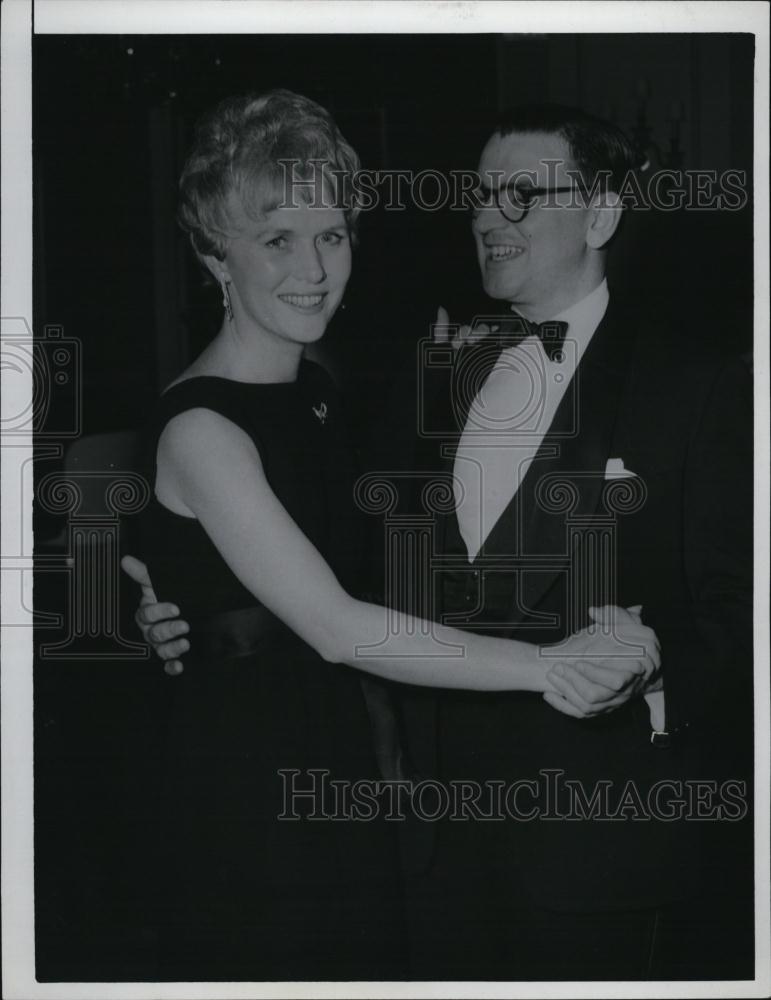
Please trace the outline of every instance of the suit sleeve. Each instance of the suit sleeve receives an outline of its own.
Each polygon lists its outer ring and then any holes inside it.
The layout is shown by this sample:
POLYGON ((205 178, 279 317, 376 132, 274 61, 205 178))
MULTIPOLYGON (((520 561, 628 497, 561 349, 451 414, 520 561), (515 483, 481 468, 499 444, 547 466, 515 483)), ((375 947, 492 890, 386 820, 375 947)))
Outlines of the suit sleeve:
POLYGON ((689 618, 673 636, 662 636, 667 722, 669 731, 688 725, 730 733, 740 733, 735 724, 743 722, 745 732, 751 729, 752 663, 753 521, 753 387, 749 366, 739 361, 721 370, 712 383, 690 439, 684 473, 683 506, 683 566, 690 599, 689 618))

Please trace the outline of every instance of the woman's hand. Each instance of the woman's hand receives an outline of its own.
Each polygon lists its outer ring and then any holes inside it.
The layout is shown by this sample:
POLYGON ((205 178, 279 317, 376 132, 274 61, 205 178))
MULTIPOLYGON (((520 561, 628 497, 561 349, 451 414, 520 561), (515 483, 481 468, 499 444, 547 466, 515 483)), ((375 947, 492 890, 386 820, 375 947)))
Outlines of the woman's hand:
POLYGON ((152 646, 155 652, 164 661, 164 671, 171 676, 179 675, 184 669, 182 662, 178 658, 189 649, 189 641, 181 637, 190 630, 187 623, 179 619, 180 611, 175 605, 168 603, 159 603, 155 594, 146 564, 128 554, 121 561, 121 567, 131 579, 141 587, 142 596, 134 618, 145 642, 152 646))
POLYGON ((577 718, 587 718, 610 712, 655 686, 658 680, 661 663, 659 643, 653 630, 642 624, 640 605, 625 609, 614 605, 596 609, 590 607, 589 612, 595 623, 575 634, 553 650, 557 661, 547 673, 547 679, 555 690, 544 692, 544 699, 557 710, 577 718))

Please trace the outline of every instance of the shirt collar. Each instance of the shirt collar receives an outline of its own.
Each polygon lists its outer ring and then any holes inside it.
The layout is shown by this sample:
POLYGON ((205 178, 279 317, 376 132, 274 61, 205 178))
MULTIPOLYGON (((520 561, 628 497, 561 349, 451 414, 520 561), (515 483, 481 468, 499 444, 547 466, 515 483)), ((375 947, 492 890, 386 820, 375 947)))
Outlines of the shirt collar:
POLYGON ((605 314, 609 301, 609 292, 606 278, 591 292, 579 301, 551 318, 555 320, 568 322, 567 338, 575 342, 577 349, 577 361, 581 357, 605 314))

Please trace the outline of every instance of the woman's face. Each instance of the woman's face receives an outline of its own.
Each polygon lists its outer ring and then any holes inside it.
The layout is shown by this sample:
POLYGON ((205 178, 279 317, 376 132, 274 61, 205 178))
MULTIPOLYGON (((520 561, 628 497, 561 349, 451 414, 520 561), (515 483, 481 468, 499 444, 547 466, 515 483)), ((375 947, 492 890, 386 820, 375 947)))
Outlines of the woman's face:
POLYGON ((269 337, 304 345, 319 340, 340 303, 351 271, 351 245, 343 210, 313 207, 300 203, 295 205, 273 209, 257 220, 248 217, 240 207, 230 213, 236 232, 229 240, 224 262, 215 262, 214 273, 218 276, 218 268, 230 282, 230 295, 237 329, 245 335, 250 329, 269 337))

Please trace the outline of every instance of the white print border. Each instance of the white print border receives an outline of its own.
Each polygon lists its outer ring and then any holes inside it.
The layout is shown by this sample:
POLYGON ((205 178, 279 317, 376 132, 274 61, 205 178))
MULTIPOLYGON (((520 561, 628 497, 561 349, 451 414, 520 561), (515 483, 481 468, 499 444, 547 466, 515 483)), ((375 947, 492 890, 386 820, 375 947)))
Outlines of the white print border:
MULTIPOLYGON (((35 31, 49 34, 276 33, 332 34, 343 32, 576 32, 753 32, 756 39, 754 193, 756 253, 755 278, 757 480, 756 485, 756 722, 756 929, 759 963, 755 980, 748 983, 656 983, 655 994, 660 997, 764 997, 771 993, 768 830, 769 796, 768 555, 769 529, 768 273, 768 86, 769 76, 768 7, 762 3, 607 2, 601 5, 572 2, 500 4, 496 3, 415 3, 409 0, 360 3, 299 0, 292 4, 231 0, 227 5, 183 0, 148 0, 142 3, 104 3, 100 0, 35 0, 35 31)), ((3 995, 10 1000, 61 1000, 137 998, 188 998, 319 997, 583 997, 650 997, 650 983, 367 983, 155 983, 37 983, 33 977, 33 899, 31 725, 31 632, 26 629, 3 630, 2 775, 3 809, 3 995)), ((2 4, 2 216, 2 313, 31 317, 30 41, 32 26, 32 0, 9 0, 2 4)), ((7 505, 15 524, 15 490, 7 505)))

